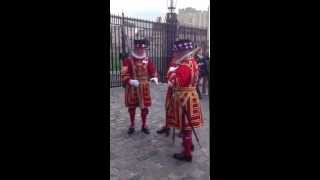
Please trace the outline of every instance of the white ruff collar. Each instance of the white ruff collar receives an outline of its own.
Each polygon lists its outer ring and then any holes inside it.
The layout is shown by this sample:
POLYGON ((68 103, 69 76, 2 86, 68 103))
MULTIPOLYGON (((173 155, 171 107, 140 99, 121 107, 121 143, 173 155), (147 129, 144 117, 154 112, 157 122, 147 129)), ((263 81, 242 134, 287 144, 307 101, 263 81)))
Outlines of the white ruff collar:
POLYGON ((134 58, 138 59, 142 59, 146 58, 146 53, 142 53, 144 54, 140 56, 135 53, 132 51, 131 54, 134 58))

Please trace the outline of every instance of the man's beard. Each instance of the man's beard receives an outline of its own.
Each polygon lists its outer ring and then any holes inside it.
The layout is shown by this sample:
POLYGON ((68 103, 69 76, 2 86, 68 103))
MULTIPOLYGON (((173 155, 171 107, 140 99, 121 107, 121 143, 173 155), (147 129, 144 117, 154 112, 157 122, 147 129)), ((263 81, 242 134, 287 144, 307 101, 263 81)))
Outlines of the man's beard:
POLYGON ((136 53, 133 51, 132 51, 131 55, 135 58, 140 59, 144 59, 146 56, 146 52, 144 52, 140 55, 136 53))

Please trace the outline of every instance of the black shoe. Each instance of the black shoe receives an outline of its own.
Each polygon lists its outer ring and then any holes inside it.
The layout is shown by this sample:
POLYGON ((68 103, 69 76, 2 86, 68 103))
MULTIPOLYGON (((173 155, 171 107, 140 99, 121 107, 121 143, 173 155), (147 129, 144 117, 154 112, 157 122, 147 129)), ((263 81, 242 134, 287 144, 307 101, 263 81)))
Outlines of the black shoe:
POLYGON ((145 128, 142 128, 142 130, 140 130, 146 134, 150 134, 150 133, 149 129, 145 128))
POLYGON ((169 128, 163 127, 161 129, 157 131, 158 134, 162 134, 166 132, 166 130, 167 132, 169 128))
POLYGON ((163 127, 163 128, 157 131, 158 134, 162 134, 165 133, 167 137, 168 135, 169 137, 170 132, 170 128, 163 127))
POLYGON ((135 129, 131 127, 130 129, 129 127, 128 134, 133 134, 135 130, 135 129))
POLYGON ((175 159, 183 161, 192 162, 192 156, 189 157, 184 155, 183 153, 176 153, 173 155, 173 159, 174 157, 175 159))

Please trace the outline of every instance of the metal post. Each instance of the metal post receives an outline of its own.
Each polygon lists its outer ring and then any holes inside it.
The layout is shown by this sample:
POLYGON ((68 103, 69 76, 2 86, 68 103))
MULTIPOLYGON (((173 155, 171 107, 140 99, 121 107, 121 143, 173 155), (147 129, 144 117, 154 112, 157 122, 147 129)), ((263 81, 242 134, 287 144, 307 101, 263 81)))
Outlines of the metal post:
POLYGON ((126 48, 125 50, 126 46, 126 35, 124 31, 124 27, 125 23, 124 18, 124 14, 122 11, 122 17, 121 34, 122 38, 121 39, 122 43, 121 41, 122 47, 122 57, 119 58, 123 58, 126 53, 126 48))
MULTIPOLYGON (((176 39, 176 34, 178 21, 177 18, 177 14, 172 11, 169 13, 167 13, 167 15, 166 22, 168 23, 167 32, 167 63, 166 68, 167 70, 171 59, 172 54, 172 50, 173 44, 176 39)), ((172 7, 169 7, 169 9, 172 9, 172 7)))

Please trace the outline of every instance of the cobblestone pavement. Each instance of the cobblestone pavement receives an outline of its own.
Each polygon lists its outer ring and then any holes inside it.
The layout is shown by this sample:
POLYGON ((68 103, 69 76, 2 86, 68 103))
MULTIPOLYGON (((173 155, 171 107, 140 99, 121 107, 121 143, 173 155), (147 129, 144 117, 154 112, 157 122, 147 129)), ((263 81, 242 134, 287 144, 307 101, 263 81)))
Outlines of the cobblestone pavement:
POLYGON ((148 136, 140 131, 141 125, 140 109, 136 110, 136 131, 133 135, 129 136, 127 132, 130 122, 128 112, 124 105, 124 89, 120 87, 110 89, 110 109, 111 107, 110 116, 110 160, 110 179, 113 180, 208 180, 209 178, 209 120, 209 105, 208 96, 203 95, 202 103, 202 107, 205 119, 205 126, 196 130, 199 136, 202 148, 201 150, 193 135, 193 140, 195 147, 193 154, 193 159, 192 163, 179 161, 172 158, 173 153, 182 151, 181 139, 177 135, 175 145, 172 141, 172 134, 168 137, 155 133, 164 122, 165 115, 164 102, 167 88, 167 84, 162 84, 157 85, 151 84, 152 105, 149 111, 147 122, 151 132, 148 136))

